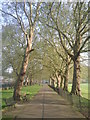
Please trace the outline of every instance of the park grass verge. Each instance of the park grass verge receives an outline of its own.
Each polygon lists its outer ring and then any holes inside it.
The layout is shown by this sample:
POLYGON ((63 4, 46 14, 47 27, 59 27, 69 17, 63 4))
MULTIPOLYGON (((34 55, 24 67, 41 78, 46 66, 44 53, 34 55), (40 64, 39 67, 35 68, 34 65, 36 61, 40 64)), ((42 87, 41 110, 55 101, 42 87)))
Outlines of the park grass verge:
MULTIPOLYGON (((73 94, 70 94, 71 90, 71 86, 73 85, 69 84, 68 89, 69 87, 68 92, 63 90, 61 87, 59 90, 60 90, 58 94, 59 94, 65 99, 69 101, 74 108, 76 108, 77 111, 81 112, 84 116, 88 118, 90 109, 90 99, 88 97, 88 84, 84 84, 86 83, 82 84, 81 83, 81 88, 82 96, 78 96, 73 94)), ((52 87, 57 93, 58 91, 58 89, 52 87)))
MULTIPOLYGON (((33 86, 28 86, 24 87, 26 86, 22 87, 21 91, 21 95, 28 94, 30 95, 30 99, 32 99, 34 95, 35 96, 37 94, 42 86, 40 85, 31 85, 33 86)), ((6 106, 6 105, 3 99, 7 99, 13 96, 13 93, 14 89, 9 89, 7 90, 2 90, 2 108, 3 110, 6 106)))
MULTIPOLYGON (((83 98, 90 99, 89 96, 88 90, 89 91, 88 87, 88 83, 81 83, 80 85, 81 89, 81 93, 83 98)), ((72 84, 68 84, 68 91, 71 92, 72 84)))

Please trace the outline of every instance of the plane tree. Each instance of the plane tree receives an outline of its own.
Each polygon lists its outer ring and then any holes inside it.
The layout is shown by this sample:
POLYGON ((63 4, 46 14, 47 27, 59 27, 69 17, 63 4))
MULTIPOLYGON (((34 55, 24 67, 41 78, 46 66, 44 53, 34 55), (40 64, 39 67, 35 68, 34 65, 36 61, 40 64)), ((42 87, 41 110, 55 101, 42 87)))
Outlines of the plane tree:
POLYGON ((74 4, 69 3, 66 5, 62 3, 56 4, 58 3, 52 2, 54 3, 50 3, 48 6, 49 11, 45 14, 47 14, 46 20, 46 25, 50 28, 55 30, 56 31, 59 38, 61 44, 63 48, 67 54, 73 61, 74 68, 73 71, 73 81, 71 93, 79 95, 81 95, 80 84, 80 53, 85 52, 89 51, 88 50, 87 44, 90 36, 88 34, 89 29, 88 24, 89 20, 88 19, 88 10, 89 12, 88 5, 86 3, 80 2, 80 3, 78 2, 74 4))
POLYGON ((4 2, 3 7, 1 11, 0 9, 1 12, 2 10, 3 16, 4 14, 10 16, 10 20, 12 21, 14 20, 20 28, 22 30, 22 34, 24 38, 26 45, 24 50, 24 54, 23 58, 22 63, 18 77, 15 85, 13 97, 14 97, 14 100, 20 100, 20 90, 22 86, 22 82, 23 83, 27 68, 28 64, 29 58, 31 51, 33 51, 32 47, 32 43, 34 34, 34 31, 36 27, 36 24, 39 14, 38 14, 41 3, 35 3, 27 2, 23 1, 25 2, 11 2, 5 3, 4 2), (6 8, 8 9, 5 9, 6 8))
MULTIPOLYGON (((52 47, 56 52, 57 55, 58 53, 59 59, 60 57, 60 60, 58 60, 59 61, 62 60, 61 61, 63 60, 65 65, 66 66, 64 71, 65 73, 63 75, 62 79, 64 79, 64 85, 63 89, 67 91, 68 91, 68 82, 69 68, 72 61, 72 60, 67 53, 63 48, 61 43, 60 42, 57 32, 57 31, 47 26, 45 23, 46 22, 45 19, 41 19, 45 17, 46 19, 46 16, 43 16, 40 18, 39 19, 42 26, 41 25, 40 29, 39 33, 38 33, 43 40, 47 41, 47 43, 46 47, 47 45, 52 47)), ((60 69, 59 74, 59 76, 61 72, 62 73, 60 69)), ((65 41, 64 44, 66 44, 65 41)), ((54 55, 53 57, 55 57, 54 55)))
MULTIPOLYGON (((50 68, 51 70, 51 67, 53 71, 54 70, 51 74, 53 75, 50 75, 50 78, 54 77, 53 78, 52 80, 54 80, 54 78, 57 79, 57 87, 63 86, 62 85, 63 82, 61 82, 64 78, 64 88, 66 84, 65 78, 67 78, 68 74, 68 71, 67 74, 66 73, 66 59, 67 61, 65 53, 63 49, 60 45, 60 41, 59 43, 58 39, 55 39, 54 31, 53 33, 48 30, 48 27, 47 30, 44 25, 44 27, 45 29, 41 29, 40 33, 39 34, 41 38, 43 43, 42 44, 44 45, 42 49, 43 50, 45 54, 44 53, 43 60, 45 65, 43 66, 45 66, 49 69, 50 68), (64 73, 65 71, 65 75, 64 73), (59 84, 61 83, 61 85, 59 84)), ((67 82, 67 89, 68 87, 68 80, 67 82)), ((68 70, 69 70, 68 68, 67 72, 68 70)))

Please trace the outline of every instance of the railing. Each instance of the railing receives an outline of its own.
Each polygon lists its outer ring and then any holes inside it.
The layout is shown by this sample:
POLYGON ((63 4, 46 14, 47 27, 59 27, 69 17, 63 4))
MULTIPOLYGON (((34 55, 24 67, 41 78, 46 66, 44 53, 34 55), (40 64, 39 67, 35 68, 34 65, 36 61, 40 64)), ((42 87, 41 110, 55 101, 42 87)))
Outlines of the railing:
POLYGON ((62 88, 57 89, 57 88, 51 86, 49 86, 57 92, 57 93, 70 102, 71 105, 73 106, 87 118, 90 118, 90 100, 87 99, 79 96, 75 95, 72 94, 72 95, 68 92, 63 90, 62 88))

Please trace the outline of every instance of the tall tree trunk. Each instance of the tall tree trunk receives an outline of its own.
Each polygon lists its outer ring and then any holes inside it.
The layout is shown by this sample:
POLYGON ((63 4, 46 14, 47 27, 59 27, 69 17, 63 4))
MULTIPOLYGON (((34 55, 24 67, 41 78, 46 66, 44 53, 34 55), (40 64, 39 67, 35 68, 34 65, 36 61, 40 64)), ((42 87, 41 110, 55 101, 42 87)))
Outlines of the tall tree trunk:
POLYGON ((69 65, 70 64, 66 63, 65 75, 64 80, 64 85, 63 90, 68 91, 68 79, 69 69, 69 65))
POLYGON ((58 87, 60 88, 61 76, 62 75, 58 75, 58 87))
POLYGON ((71 93, 81 96, 80 83, 80 56, 77 56, 79 57, 75 60, 74 61, 74 68, 73 77, 73 81, 71 93))
POLYGON ((30 82, 30 86, 32 86, 32 81, 33 81, 31 77, 30 82))
POLYGON ((60 76, 58 76, 57 81, 57 88, 60 88, 60 83, 61 79, 60 81, 60 76))
POLYGON ((28 52, 28 48, 26 48, 25 54, 22 64, 21 70, 18 78, 15 85, 14 90, 14 96, 13 94, 14 100, 20 100, 20 91, 22 87, 24 79, 24 78, 26 71, 27 67, 29 58, 29 54, 26 52, 28 52))
POLYGON ((33 34, 32 29, 30 33, 30 38, 27 38, 27 45, 25 50, 24 57, 22 62, 22 66, 17 80, 14 88, 14 92, 13 96, 14 100, 20 100, 20 91, 22 87, 24 79, 26 72, 28 64, 29 59, 29 55, 32 48, 32 40, 33 34))
MULTIPOLYGON (((80 53, 78 54, 82 40, 80 33, 79 35, 79 30, 75 31, 77 32, 76 35, 76 42, 74 50, 74 59, 73 60, 74 64, 73 77, 73 81, 71 93, 72 95, 72 93, 77 95, 81 96, 80 83, 80 53)), ((77 28, 80 29, 80 26, 77 28)))
POLYGON ((29 83, 28 78, 28 76, 25 81, 25 86, 26 86, 30 85, 27 83, 29 83))
POLYGON ((57 80, 57 89, 58 87, 58 78, 57 80))
POLYGON ((54 88, 54 80, 52 80, 52 85, 54 88))
POLYGON ((49 80, 49 84, 51 87, 51 77, 49 80))
POLYGON ((63 86, 63 76, 61 74, 61 78, 60 87, 61 89, 63 86))
POLYGON ((55 75, 56 76, 57 84, 57 88, 59 88, 59 77, 57 72, 55 75))

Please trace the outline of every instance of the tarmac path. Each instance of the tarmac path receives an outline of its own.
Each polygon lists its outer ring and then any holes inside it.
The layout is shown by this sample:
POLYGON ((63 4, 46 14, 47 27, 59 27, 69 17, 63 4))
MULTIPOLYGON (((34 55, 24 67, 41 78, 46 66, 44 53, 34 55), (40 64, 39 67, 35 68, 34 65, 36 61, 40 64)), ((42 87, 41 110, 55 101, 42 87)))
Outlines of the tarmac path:
POLYGON ((47 85, 43 85, 43 86, 36 96, 34 96, 33 100, 31 102, 23 104, 17 104, 15 109, 11 110, 13 111, 6 111, 8 112, 4 113, 4 117, 5 115, 8 116, 13 116, 15 118, 43 118, 41 119, 46 118, 84 118, 84 117, 80 112, 76 111, 76 109, 71 106, 71 104, 59 95, 52 89, 47 85))

